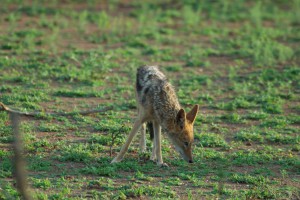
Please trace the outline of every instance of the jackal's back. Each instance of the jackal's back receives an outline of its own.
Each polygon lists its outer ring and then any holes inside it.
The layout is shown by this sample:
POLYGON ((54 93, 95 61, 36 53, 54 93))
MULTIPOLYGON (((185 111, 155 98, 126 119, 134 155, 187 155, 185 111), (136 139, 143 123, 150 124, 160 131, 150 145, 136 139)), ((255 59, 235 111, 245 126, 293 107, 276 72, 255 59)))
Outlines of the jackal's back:
POLYGON ((159 71, 158 67, 154 66, 144 66, 139 68, 138 67, 137 73, 136 84, 136 88, 138 95, 138 97, 141 97, 149 94, 150 91, 149 90, 160 89, 164 85, 167 80, 164 74, 160 71, 159 71))
POLYGON ((176 114, 180 107, 175 91, 173 87, 167 80, 166 76, 159 70, 157 66, 145 66, 138 68, 137 73, 136 85, 137 97, 138 103, 142 106, 147 109, 153 109, 154 116, 158 121, 162 122, 163 118, 168 117, 173 118, 176 114))

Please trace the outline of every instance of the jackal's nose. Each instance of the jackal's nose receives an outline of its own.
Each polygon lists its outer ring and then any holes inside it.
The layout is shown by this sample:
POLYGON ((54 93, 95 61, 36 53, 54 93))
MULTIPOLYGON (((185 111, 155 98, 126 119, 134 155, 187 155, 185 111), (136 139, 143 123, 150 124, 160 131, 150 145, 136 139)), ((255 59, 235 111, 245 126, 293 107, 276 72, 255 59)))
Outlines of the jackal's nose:
POLYGON ((193 163, 193 160, 189 160, 189 163, 193 163))

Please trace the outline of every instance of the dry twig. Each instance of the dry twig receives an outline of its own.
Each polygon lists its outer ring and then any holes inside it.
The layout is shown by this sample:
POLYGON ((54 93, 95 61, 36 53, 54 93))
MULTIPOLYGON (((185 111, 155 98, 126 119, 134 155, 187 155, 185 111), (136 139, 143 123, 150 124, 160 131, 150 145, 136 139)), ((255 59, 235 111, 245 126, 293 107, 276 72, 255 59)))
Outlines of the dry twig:
POLYGON ((0 103, 0 111, 6 111, 10 113, 13 113, 21 115, 30 116, 32 117, 41 115, 58 116, 69 116, 78 114, 82 115, 86 115, 90 114, 97 113, 105 112, 109 110, 112 110, 112 107, 108 107, 100 109, 89 110, 85 111, 73 112, 57 112, 53 113, 37 112, 24 112, 12 109, 7 106, 1 102, 0 103))
POLYGON ((16 182, 17 188, 23 200, 28 200, 32 199, 32 198, 28 190, 27 177, 27 172, 25 168, 25 162, 23 156, 23 138, 21 133, 20 135, 19 126, 19 118, 18 114, 12 113, 10 113, 10 118, 12 122, 12 126, 14 135, 14 141, 13 145, 14 155, 14 163, 13 161, 14 167, 14 171, 16 182))

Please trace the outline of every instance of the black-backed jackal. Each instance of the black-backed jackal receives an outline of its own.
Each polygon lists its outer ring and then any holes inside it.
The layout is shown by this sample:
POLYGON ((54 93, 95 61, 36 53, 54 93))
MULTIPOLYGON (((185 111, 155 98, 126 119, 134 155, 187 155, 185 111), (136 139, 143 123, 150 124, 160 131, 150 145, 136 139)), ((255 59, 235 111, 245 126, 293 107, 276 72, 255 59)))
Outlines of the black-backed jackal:
POLYGON ((199 107, 198 105, 195 105, 190 112, 186 113, 184 109, 182 109, 179 103, 173 87, 167 80, 166 76, 155 66, 145 66, 138 68, 136 82, 136 95, 138 106, 138 116, 135 121, 134 125, 126 141, 118 155, 112 160, 112 163, 119 162, 122 160, 129 147, 132 140, 139 130, 141 129, 140 149, 143 153, 146 149, 146 123, 149 122, 153 124, 153 131, 154 135, 153 142, 153 146, 151 160, 156 161, 158 166, 168 166, 163 162, 161 150, 161 128, 165 131, 168 137, 174 146, 176 150, 187 162, 191 163, 193 162, 192 155, 192 146, 194 139, 193 126, 199 107))

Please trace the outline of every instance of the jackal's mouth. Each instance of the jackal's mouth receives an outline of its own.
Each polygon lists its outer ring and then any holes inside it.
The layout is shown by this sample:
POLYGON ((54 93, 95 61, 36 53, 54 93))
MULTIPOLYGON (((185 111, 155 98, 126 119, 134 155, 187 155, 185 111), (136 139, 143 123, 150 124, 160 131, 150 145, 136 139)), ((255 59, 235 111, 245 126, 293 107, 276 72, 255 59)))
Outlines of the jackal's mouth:
POLYGON ((183 159, 187 162, 191 163, 192 161, 181 151, 179 151, 180 154, 183 159))
POLYGON ((175 145, 175 149, 186 162, 192 163, 193 162, 191 159, 190 160, 186 154, 185 156, 185 154, 181 148, 175 145))

